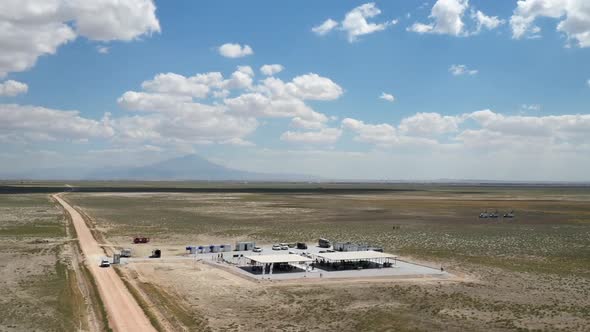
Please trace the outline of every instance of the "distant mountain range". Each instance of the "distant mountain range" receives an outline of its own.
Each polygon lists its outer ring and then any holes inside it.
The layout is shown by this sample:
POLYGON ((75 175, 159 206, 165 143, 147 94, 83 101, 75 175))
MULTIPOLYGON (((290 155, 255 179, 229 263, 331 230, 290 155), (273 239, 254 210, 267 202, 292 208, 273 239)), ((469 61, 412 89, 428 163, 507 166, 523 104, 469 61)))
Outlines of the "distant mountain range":
POLYGON ((0 174, 0 178, 4 179, 71 180, 162 180, 192 180, 215 181, 303 181, 319 180, 315 176, 293 174, 271 174, 251 172, 229 168, 212 162, 198 155, 192 154, 181 157, 171 159, 144 166, 125 168, 109 168, 82 170, 83 169, 42 168, 5 174, 0 174))

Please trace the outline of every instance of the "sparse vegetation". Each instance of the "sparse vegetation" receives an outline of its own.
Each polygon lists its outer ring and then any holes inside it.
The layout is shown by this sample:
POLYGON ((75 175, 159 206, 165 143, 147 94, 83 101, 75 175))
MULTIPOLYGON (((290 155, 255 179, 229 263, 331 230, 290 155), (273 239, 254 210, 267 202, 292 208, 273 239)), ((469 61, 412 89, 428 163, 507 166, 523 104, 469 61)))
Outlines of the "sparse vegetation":
POLYGON ((89 214, 111 243, 124 245, 136 234, 148 236, 158 243, 181 246, 205 239, 253 238, 260 242, 315 241, 320 235, 336 240, 368 242, 405 256, 442 265, 452 272, 472 276, 474 282, 414 284, 410 282, 311 286, 283 285, 261 288, 236 287, 228 299, 213 297, 191 279, 190 271, 180 276, 174 271, 151 271, 161 277, 157 286, 166 289, 182 290, 192 308, 207 315, 212 330, 230 330, 238 327, 255 329, 376 330, 505 330, 526 329, 581 330, 590 323, 588 296, 590 288, 590 189, 576 188, 470 188, 424 187, 383 193, 357 192, 332 194, 296 193, 171 193, 69 194, 69 199, 89 214), (476 217, 483 209, 516 210, 516 219, 483 220, 476 217), (249 320, 246 316, 255 314, 268 318, 281 316, 280 323, 268 323, 268 319, 249 320), (214 310, 228 306, 234 316, 218 315, 214 310), (255 308, 249 304, 252 298, 257 298, 255 308), (211 309, 202 304, 212 300, 211 309))
POLYGON ((80 321, 85 327, 85 306, 84 299, 78 288, 76 276, 72 269, 72 258, 65 249, 67 239, 64 218, 60 210, 52 204, 48 195, 0 195, 0 330, 23 331, 72 331, 80 328, 80 321))

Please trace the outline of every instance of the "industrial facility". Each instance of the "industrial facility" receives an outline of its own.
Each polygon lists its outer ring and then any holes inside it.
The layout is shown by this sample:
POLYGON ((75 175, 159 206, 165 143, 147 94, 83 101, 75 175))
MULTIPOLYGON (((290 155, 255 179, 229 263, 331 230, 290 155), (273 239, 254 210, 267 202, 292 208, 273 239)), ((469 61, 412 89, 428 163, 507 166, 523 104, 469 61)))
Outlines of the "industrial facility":
MULTIPOLYGON (((442 276, 448 275, 439 269, 415 264, 399 260, 396 255, 383 252, 383 248, 366 244, 355 243, 348 241, 331 241, 325 238, 319 238, 317 244, 311 245, 301 241, 295 242, 258 245, 252 241, 239 241, 232 245, 227 243, 223 244, 189 245, 184 247, 186 255, 163 258, 161 249, 153 249, 149 258, 157 258, 161 260, 168 260, 181 261, 185 259, 200 261, 234 271, 247 278, 280 280, 284 279, 317 278, 393 277, 398 276, 412 276, 419 275, 442 276)), ((122 248, 112 262, 125 264, 140 261, 145 262, 145 257, 131 257, 132 253, 131 249, 122 248)))
POLYGON ((222 245, 217 244, 186 246, 187 257, 217 265, 223 265, 247 277, 258 279, 280 279, 315 278, 339 278, 410 275, 440 275, 445 273, 437 269, 413 264, 408 262, 400 261, 396 255, 383 252, 383 248, 366 244, 361 244, 350 242, 333 242, 325 238, 320 238, 316 245, 308 245, 304 242, 280 243, 258 246, 253 241, 241 241, 232 246, 228 244, 222 245))

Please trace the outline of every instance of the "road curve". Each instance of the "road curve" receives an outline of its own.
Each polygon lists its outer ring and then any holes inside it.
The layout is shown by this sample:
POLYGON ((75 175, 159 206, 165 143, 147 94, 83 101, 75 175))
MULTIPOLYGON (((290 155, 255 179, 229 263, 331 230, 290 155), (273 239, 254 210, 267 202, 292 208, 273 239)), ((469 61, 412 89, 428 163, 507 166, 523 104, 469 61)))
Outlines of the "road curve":
POLYGON ((70 215, 77 234, 80 247, 85 257, 85 261, 88 268, 94 277, 98 289, 106 310, 110 327, 115 331, 121 332, 134 331, 156 331, 146 316, 113 268, 103 268, 99 267, 100 258, 105 256, 104 250, 100 246, 90 231, 81 215, 57 194, 53 196, 64 208, 70 215))

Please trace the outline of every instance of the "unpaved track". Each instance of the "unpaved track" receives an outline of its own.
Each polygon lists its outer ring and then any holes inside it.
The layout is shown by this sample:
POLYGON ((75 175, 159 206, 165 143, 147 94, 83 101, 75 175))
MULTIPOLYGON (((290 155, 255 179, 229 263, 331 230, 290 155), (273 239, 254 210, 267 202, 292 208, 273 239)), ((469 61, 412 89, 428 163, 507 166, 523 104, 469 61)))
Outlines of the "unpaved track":
POLYGON ((130 331, 156 331, 151 324, 146 316, 113 268, 103 268, 99 267, 100 258, 105 256, 104 250, 100 246, 93 236, 81 215, 72 207, 58 195, 52 196, 67 210, 70 215, 77 234, 81 249, 86 259, 86 265, 94 277, 101 298, 106 308, 110 327, 115 331, 125 332, 130 331))

